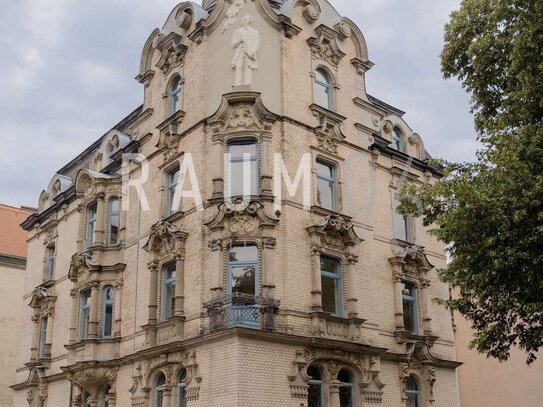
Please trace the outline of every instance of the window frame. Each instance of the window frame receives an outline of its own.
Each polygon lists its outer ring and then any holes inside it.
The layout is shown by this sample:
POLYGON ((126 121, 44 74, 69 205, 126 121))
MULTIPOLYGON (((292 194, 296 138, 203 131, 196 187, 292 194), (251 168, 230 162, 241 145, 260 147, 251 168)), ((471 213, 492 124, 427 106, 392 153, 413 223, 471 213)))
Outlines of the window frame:
POLYGON ((171 79, 168 85, 167 98, 167 107, 168 117, 172 116, 179 111, 183 109, 183 98, 184 82, 180 74, 175 74, 171 79))
POLYGON ((40 335, 39 340, 38 359, 43 359, 46 355, 46 345, 48 330, 48 321, 49 317, 47 316, 43 316, 40 320, 40 335))
MULTIPOLYGON (((340 396, 341 394, 341 388, 348 388, 349 390, 351 402, 351 406, 353 407, 357 406, 356 402, 355 381, 355 377, 353 373, 349 370, 345 368, 342 368, 338 373, 338 381, 339 379, 339 375, 343 372, 344 372, 349 375, 349 382, 344 382, 340 381, 341 385, 340 386, 340 396)), ((340 403, 341 405, 341 401, 340 399, 340 403)))
POLYGON ((164 263, 162 267, 162 310, 161 317, 163 321, 165 321, 174 316, 175 310, 175 291, 177 282, 177 278, 176 261, 169 261, 171 262, 164 263), (168 270, 173 272, 174 277, 168 279, 166 278, 168 270), (170 299, 168 293, 171 286, 173 286, 173 298, 170 299), (170 300, 171 300, 174 305, 173 308, 168 311, 168 307, 170 304, 170 300))
POLYGON ((161 370, 156 377, 154 381, 154 402, 153 400, 154 407, 163 407, 163 391, 164 391, 163 387, 166 383, 166 378, 163 372, 161 370), (163 383, 158 384, 161 379, 163 380, 163 383))
POLYGON ((108 284, 103 287, 102 292, 102 308, 101 335, 102 339, 110 339, 113 337, 114 323, 115 291, 112 285, 108 284), (105 335, 106 327, 106 323, 108 311, 108 307, 110 307, 110 311, 109 311, 111 315, 110 320, 110 325, 109 329, 110 331, 110 335, 105 335), (111 292, 110 293, 110 300, 107 299, 107 291, 111 292))
POLYGON ((319 106, 331 111, 335 111, 334 88, 334 82, 333 77, 329 71, 325 67, 320 66, 315 69, 314 73, 313 84, 314 93, 313 98, 314 103, 319 106), (319 87, 324 90, 327 97, 327 106, 322 106, 317 99, 317 90, 319 87), (319 80, 318 75, 320 74, 324 79, 324 81, 319 80))
POLYGON ((331 211, 336 212, 338 207, 338 169, 337 165, 321 158, 317 157, 315 161, 316 185, 316 197, 317 205, 322 208, 331 211), (322 204, 319 200, 319 180, 327 182, 331 185, 331 198, 332 208, 328 208, 322 204), (324 175, 319 173, 318 166, 321 165, 330 168, 331 177, 324 175))
MULTIPOLYGON (((255 297, 259 296, 260 292, 260 250, 257 244, 252 242, 246 243, 234 243, 228 247, 227 254, 227 295, 235 294, 232 292, 233 288, 233 278, 232 269, 236 268, 245 267, 249 267, 254 266, 255 270, 254 283, 254 294, 255 297), (230 253, 234 247, 254 247, 256 252, 256 257, 254 260, 232 261, 230 259, 230 253)), ((253 294, 241 293, 244 294, 253 295, 253 294)))
POLYGON ((404 153, 406 152, 406 148, 404 137, 404 133, 398 126, 394 126, 393 128, 392 135, 392 141, 394 149, 395 149, 400 152, 404 153))
MULTIPOLYGON (((324 378, 323 374, 322 369, 315 365, 312 365, 307 368, 307 371, 312 368, 317 370, 318 371, 320 375, 320 380, 314 379, 310 376, 308 371, 308 375, 309 379, 308 382, 307 382, 309 386, 308 391, 311 386, 318 386, 320 389, 320 406, 315 406, 318 407, 325 407, 326 402, 325 397, 325 393, 324 378)), ((312 407, 313 406, 309 406, 309 401, 308 403, 308 407, 312 407)))
POLYGON ((80 302, 79 325, 79 339, 84 340, 88 339, 89 320, 90 314, 90 310, 91 306, 90 302, 92 294, 91 289, 88 288, 81 291, 80 296, 80 302), (89 300, 84 303, 83 304, 84 299, 89 300))
POLYGON ((321 289, 321 305, 323 295, 322 282, 324 278, 335 280, 336 312, 330 314, 336 317, 343 318, 344 314, 343 283, 342 262, 339 258, 326 254, 321 254, 320 257, 321 262, 320 265, 321 289), (322 259, 325 258, 332 260, 336 263, 336 273, 331 273, 327 271, 322 269, 322 259))
POLYGON ((418 287, 416 283, 412 281, 406 280, 402 280, 402 309, 403 315, 404 329, 408 332, 414 335, 418 335, 420 331, 419 322, 418 299, 418 287), (405 323, 406 310, 404 306, 405 302, 411 302, 412 312, 411 318, 413 323, 413 330, 409 330, 405 323), (404 287, 409 285, 412 289, 413 295, 408 295, 404 294, 404 287))
POLYGON ((86 238, 85 240, 86 248, 92 247, 95 243, 95 239, 97 220, 97 203, 93 202, 87 206, 86 217, 86 238))
POLYGON ((181 202, 180 200, 178 208, 175 212, 173 209, 176 190, 179 186, 180 174, 180 165, 175 165, 166 171, 166 205, 165 212, 166 218, 176 213, 180 212, 181 208, 181 202), (177 177, 174 176, 177 172, 177 177))
POLYGON ((409 407, 422 407, 422 396, 421 387, 419 381, 415 376, 410 374, 405 385, 405 392, 407 397, 406 404, 409 407), (416 390, 409 389, 410 382, 415 385, 416 390), (415 400, 410 400, 410 396, 415 396, 415 400), (412 401, 416 402, 413 406, 412 401))
MULTIPOLYGON (((261 190, 260 179, 260 175, 261 171, 260 166, 260 143, 258 139, 253 137, 243 137, 241 138, 235 138, 228 140, 226 144, 225 175, 225 189, 224 193, 227 198, 232 198, 242 196, 259 196, 261 190), (232 187, 233 183, 232 178, 232 164, 237 164, 241 163, 245 166, 246 156, 250 153, 245 153, 241 156, 232 157, 231 148, 234 146, 246 146, 249 145, 254 145, 254 155, 250 155, 248 162, 250 168, 252 163, 256 163, 256 172, 250 174, 251 176, 250 185, 252 190, 254 182, 254 191, 250 190, 251 194, 246 195, 242 184, 242 195, 236 195, 232 193, 232 187)), ((244 177, 241 177, 241 182, 244 182, 244 177)))
POLYGON ((187 378, 188 372, 186 368, 182 368, 179 372, 177 376, 177 383, 176 390, 177 388, 176 397, 176 407, 187 407, 186 392, 187 384, 184 382, 187 378))
POLYGON ((47 246, 46 247, 46 259, 45 272, 44 281, 49 281, 53 280, 54 276, 54 271, 56 259, 56 245, 53 243, 47 246))
POLYGON ((113 196, 108 199, 108 212, 107 227, 107 231, 108 237, 107 235, 108 246, 115 246, 119 244, 121 216, 121 202, 120 198, 116 196, 113 196), (112 229, 113 225, 117 227, 117 237, 115 241, 112 240, 112 229), (113 202, 117 202, 118 207, 118 211, 113 211, 113 202), (113 216, 117 216, 116 225, 113 224, 113 216))

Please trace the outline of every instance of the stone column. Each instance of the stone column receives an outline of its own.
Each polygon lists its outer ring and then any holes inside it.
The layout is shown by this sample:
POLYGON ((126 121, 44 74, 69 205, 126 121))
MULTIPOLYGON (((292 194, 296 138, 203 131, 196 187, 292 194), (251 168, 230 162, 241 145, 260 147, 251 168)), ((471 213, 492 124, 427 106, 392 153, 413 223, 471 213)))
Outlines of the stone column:
POLYGON ((430 285, 430 281, 426 277, 426 273, 424 273, 421 278, 420 287, 421 296, 420 300, 421 304, 422 324, 423 335, 432 335, 431 318, 429 314, 429 293, 428 293, 430 285))
POLYGON ((162 406, 163 407, 170 407, 171 398, 172 394, 172 388, 169 386, 164 386, 162 390, 163 399, 162 406))
POLYGON ((158 268, 159 264, 157 260, 152 260, 148 265, 149 270, 151 274, 150 277, 149 297, 148 314, 148 324, 156 324, 158 319, 157 313, 158 303, 158 268))
POLYGON ((212 142, 212 158, 213 156, 212 165, 212 177, 213 189, 212 198, 217 199, 222 199, 224 196, 224 147, 223 141, 219 138, 214 138, 212 142))
POLYGON ((358 316, 357 302, 358 300, 356 296, 356 265, 358 262, 358 256, 353 253, 353 247, 349 245, 348 250, 346 270, 346 277, 347 305, 347 313, 349 318, 357 318, 358 316))
POLYGON ((272 183, 273 176, 272 175, 271 163, 273 162, 271 155, 271 150, 270 146, 271 142, 271 136, 264 136, 262 140, 261 147, 261 166, 261 189, 260 194, 266 196, 273 196, 272 183))
POLYGON ((105 229, 105 194, 100 192, 97 196, 97 212, 96 217, 95 236, 95 240, 94 245, 104 245, 105 229))
POLYGON ((211 289, 213 298, 219 298, 223 293, 223 275, 224 271, 223 246, 223 241, 219 239, 211 239, 208 245, 212 252, 211 261, 211 289))
POLYGON ((339 395, 340 390, 341 382, 335 379, 333 379, 330 384, 329 387, 329 394, 330 398, 329 403, 329 407, 340 407, 340 393, 339 395))
POLYGON ((69 340, 69 344, 72 344, 76 342, 77 328, 77 316, 79 307, 78 298, 78 292, 75 288, 70 291, 70 295, 72 299, 71 312, 70 333, 69 340))
POLYGON ((88 339, 94 339, 98 338, 98 327, 99 323, 98 319, 99 299, 99 282, 96 281, 92 283, 91 289, 90 308, 89 320, 88 335, 88 339))
POLYGON ((322 286, 321 277, 320 256, 322 252, 322 247, 318 245, 314 244, 311 248, 311 253, 312 281, 312 288, 311 292, 312 296, 312 311, 322 311, 322 286))
POLYGON ((39 336, 40 332, 39 331, 40 320, 40 316, 36 314, 32 316, 33 328, 32 346, 31 349, 31 360, 33 361, 37 361, 38 359, 39 336))
POLYGON ((185 253, 178 253, 176 256, 176 274, 175 297, 175 309, 174 316, 184 316, 184 303, 185 281, 185 253))
POLYGON ((85 233, 85 224, 86 208, 83 204, 78 205, 79 221, 79 226, 77 242, 77 251, 81 253, 84 249, 85 233))
POLYGON ((271 237, 265 237, 263 240, 262 261, 263 275, 263 294, 264 298, 270 299, 274 299, 275 279, 275 274, 273 258, 274 250, 276 246, 277 242, 275 238, 271 237))
POLYGON ((393 282, 394 280, 394 292, 395 306, 395 310, 396 330, 405 330, 404 322, 402 290, 402 277, 400 273, 394 273, 393 282))
POLYGON ((121 329, 122 307, 122 294, 123 282, 119 281, 115 284, 114 303, 114 337, 121 337, 121 329))

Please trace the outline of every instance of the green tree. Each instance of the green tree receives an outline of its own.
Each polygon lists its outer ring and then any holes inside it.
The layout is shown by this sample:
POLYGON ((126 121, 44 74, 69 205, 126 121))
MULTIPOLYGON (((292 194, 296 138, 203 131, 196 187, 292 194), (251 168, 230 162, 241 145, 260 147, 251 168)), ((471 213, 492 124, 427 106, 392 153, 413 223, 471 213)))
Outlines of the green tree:
POLYGON ((458 298, 444 303, 451 309, 457 310, 471 322, 476 332, 472 346, 480 352, 501 360, 508 360, 513 345, 527 352, 527 363, 533 362, 543 342, 543 0, 463 0, 459 10, 452 13, 450 22, 445 26, 445 43, 442 55, 442 68, 445 78, 457 78, 471 95, 472 109, 479 138, 483 146, 473 163, 438 162, 444 168, 444 178, 431 186, 405 187, 401 210, 421 216, 433 234, 450 248, 452 259, 447 269, 438 271, 442 280, 450 283, 460 291, 458 298))

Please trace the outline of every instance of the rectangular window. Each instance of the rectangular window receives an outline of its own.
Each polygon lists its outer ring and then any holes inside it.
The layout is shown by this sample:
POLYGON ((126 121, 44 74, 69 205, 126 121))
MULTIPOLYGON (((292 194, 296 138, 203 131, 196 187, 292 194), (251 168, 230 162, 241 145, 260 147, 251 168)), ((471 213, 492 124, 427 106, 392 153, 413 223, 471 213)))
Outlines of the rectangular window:
POLYGON ((79 331, 79 335, 81 340, 87 339, 88 335, 88 331, 90 312, 90 308, 91 290, 86 290, 81 293, 80 302, 80 312, 79 331))
POLYGON ((227 164, 227 188, 226 197, 245 196, 253 196, 259 194, 259 174, 258 159, 257 142, 250 140, 233 142, 228 145, 227 164))
POLYGON ((417 290, 415 284, 407 282, 402 282, 402 298, 403 310, 404 326, 405 330, 414 334, 418 334, 418 317, 417 294, 417 290))
POLYGON ((256 246, 252 245, 248 245, 246 246, 235 246, 230 249, 229 254, 229 273, 228 284, 231 294, 240 293, 258 296, 258 250, 256 246))
POLYGON ((109 246, 116 246, 119 242, 119 236, 120 214, 120 199, 114 197, 109 200, 108 217, 108 242, 109 246))
POLYGON ((320 263, 321 261, 321 278, 322 300, 322 306, 324 311, 340 317, 343 315, 342 304, 342 289, 341 264, 339 260, 328 256, 321 256, 320 263))
POLYGON ((175 309, 175 297, 176 275, 176 264, 172 262, 167 264, 163 267, 163 311, 162 315, 164 320, 174 315, 175 309))
POLYGON ((44 316, 41 320, 40 331, 39 353, 39 358, 41 358, 45 357, 46 346, 47 334, 47 330, 48 318, 44 316))
POLYGON ((180 175, 180 171, 179 166, 169 172, 167 176, 167 193, 166 202, 167 200, 166 216, 169 216, 176 212, 180 209, 180 202, 175 202, 175 195, 176 189, 178 185, 180 175))
POLYGON ((87 208, 87 218, 86 241, 86 246, 87 248, 92 246, 95 240, 95 233, 97 208, 97 204, 93 204, 87 208))
POLYGON ((317 179, 317 198, 318 206, 329 210, 336 211, 336 179, 335 168, 334 166, 320 161, 316 161, 317 179))
POLYGON ((102 338, 112 338, 113 322, 113 309, 114 305, 113 288, 112 286, 106 286, 103 291, 102 330, 102 338))
POLYGON ((54 275, 55 255, 55 247, 56 246, 52 245, 47 247, 46 252, 46 268, 45 272, 44 281, 48 281, 52 280, 54 275))
POLYGON ((397 210, 400 204, 400 196, 396 194, 393 204, 394 235, 395 238, 410 243, 414 243, 413 216, 405 214, 400 214, 397 210))

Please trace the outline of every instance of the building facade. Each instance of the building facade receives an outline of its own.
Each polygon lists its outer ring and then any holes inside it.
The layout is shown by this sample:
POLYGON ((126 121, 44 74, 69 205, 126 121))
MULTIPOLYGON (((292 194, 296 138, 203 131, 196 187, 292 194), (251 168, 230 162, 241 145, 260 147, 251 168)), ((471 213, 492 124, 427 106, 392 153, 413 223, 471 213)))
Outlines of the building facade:
POLYGON ((21 332, 23 313, 22 299, 24 290, 25 278, 25 270, 27 251, 27 232, 19 226, 31 214, 31 210, 22 209, 0 204, 0 324, 2 331, 2 345, 0 349, 0 400, 0 406, 13 407, 13 390, 9 387, 15 382, 15 372, 18 366, 19 338, 21 332))
POLYGON ((202 6, 189 2, 179 4, 144 44, 138 77, 145 91, 143 104, 57 173, 39 199, 39 212, 23 225, 30 232, 24 327, 16 385, 15 406, 236 407, 259 405, 271 407, 424 406, 459 406, 454 340, 450 313, 433 302, 432 298, 448 298, 448 286, 438 281, 435 269, 445 265, 444 247, 426 233, 420 221, 395 211, 403 183, 431 183, 442 174, 429 164, 423 141, 402 118, 403 112, 366 93, 365 76, 372 66, 362 32, 352 21, 339 15, 327 0, 204 0, 202 6))

